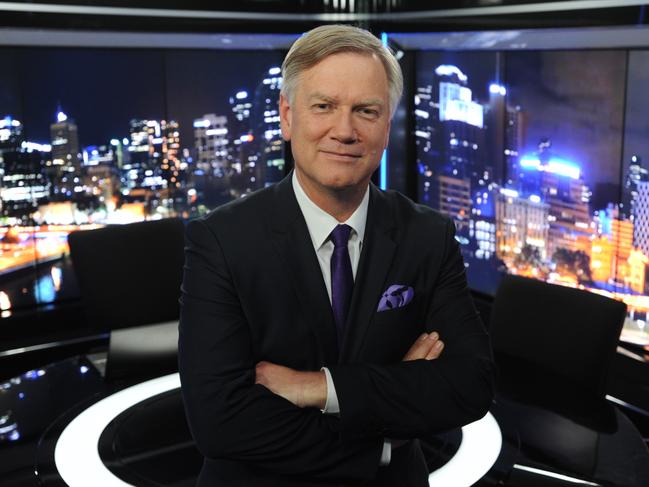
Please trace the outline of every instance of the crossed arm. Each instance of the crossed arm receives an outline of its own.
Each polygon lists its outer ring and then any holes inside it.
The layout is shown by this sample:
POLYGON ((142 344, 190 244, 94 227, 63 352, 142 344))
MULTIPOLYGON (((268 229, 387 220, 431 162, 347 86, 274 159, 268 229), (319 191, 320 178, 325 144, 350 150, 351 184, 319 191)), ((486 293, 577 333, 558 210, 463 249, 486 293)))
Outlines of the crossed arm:
MULTIPOLYGON (((327 387, 325 375, 323 371, 314 372, 310 371, 299 371, 280 365, 269 362, 263 361, 256 364, 255 383, 263 385, 276 394, 286 399, 298 407, 312 407, 324 409, 327 397, 327 387)), ((424 333, 415 341, 403 359, 403 361, 411 361, 420 359, 431 360, 436 359, 442 352, 444 344, 437 333, 434 332, 430 334, 424 333)))

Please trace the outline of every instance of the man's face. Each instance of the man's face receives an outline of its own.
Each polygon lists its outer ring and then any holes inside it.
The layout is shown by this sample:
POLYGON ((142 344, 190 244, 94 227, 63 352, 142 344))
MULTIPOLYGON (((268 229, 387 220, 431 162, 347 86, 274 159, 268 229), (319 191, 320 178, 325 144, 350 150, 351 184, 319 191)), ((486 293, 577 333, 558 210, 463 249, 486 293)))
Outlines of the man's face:
POLYGON ((280 97, 280 109, 282 133, 284 138, 291 141, 296 170, 301 181, 315 191, 327 193, 351 188, 364 189, 380 163, 382 153, 387 145, 390 125, 390 114, 387 76, 380 60, 375 56, 352 53, 339 53, 327 57, 301 74, 295 90, 293 102, 290 106, 287 99, 280 97))

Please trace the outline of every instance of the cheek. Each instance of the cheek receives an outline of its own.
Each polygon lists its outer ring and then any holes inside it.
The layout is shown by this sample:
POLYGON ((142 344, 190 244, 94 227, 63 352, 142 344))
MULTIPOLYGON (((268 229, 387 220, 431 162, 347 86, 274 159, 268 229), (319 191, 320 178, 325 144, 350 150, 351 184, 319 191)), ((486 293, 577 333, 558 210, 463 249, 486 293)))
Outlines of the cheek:
POLYGON ((293 132, 293 140, 299 139, 299 143, 302 148, 312 148, 314 151, 320 141, 326 136, 326 130, 324 130, 316 124, 307 124, 300 127, 299 133, 293 132))

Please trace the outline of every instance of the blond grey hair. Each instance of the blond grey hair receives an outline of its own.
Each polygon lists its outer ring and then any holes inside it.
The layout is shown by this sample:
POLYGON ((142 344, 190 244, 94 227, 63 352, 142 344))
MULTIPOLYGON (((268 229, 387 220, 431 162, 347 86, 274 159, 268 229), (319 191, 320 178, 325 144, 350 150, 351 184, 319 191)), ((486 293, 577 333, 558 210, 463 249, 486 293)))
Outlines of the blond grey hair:
POLYGON ((390 49, 384 46, 379 39, 366 30, 346 25, 324 25, 313 29, 307 32, 294 42, 282 64, 282 79, 281 94, 285 96, 292 105, 296 87, 302 72, 314 66, 325 58, 333 54, 350 52, 367 55, 376 55, 383 65, 388 82, 390 115, 393 115, 403 91, 403 75, 398 62, 390 49))

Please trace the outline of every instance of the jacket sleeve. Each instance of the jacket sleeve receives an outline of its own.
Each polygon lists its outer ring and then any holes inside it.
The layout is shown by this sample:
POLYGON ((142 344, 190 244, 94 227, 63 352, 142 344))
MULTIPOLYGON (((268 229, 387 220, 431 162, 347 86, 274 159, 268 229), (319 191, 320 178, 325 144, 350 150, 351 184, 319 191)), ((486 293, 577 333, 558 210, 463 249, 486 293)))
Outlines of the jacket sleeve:
POLYGON ((455 235, 453 222, 449 218, 446 229, 444 257, 426 309, 425 327, 428 332, 437 331, 445 344, 444 350, 437 360, 418 360, 385 365, 367 364, 346 364, 330 367, 339 400, 341 425, 345 433, 352 437, 359 434, 378 433, 393 438, 415 438, 467 424, 483 417, 491 405, 494 392, 494 369, 489 339, 473 303, 466 281, 464 264, 455 235))
POLYGON ((189 222, 186 232, 185 262, 181 301, 181 315, 179 329, 179 368, 184 402, 189 426, 198 448, 205 457, 243 461, 277 474, 307 476, 311 478, 338 481, 372 479, 377 471, 383 440, 377 435, 358 437, 352 441, 340 439, 340 419, 322 413, 315 408, 300 408, 255 382, 255 361, 252 353, 251 334, 225 258, 216 236, 210 230, 204 221, 199 219, 189 222))

